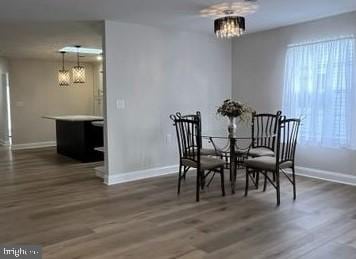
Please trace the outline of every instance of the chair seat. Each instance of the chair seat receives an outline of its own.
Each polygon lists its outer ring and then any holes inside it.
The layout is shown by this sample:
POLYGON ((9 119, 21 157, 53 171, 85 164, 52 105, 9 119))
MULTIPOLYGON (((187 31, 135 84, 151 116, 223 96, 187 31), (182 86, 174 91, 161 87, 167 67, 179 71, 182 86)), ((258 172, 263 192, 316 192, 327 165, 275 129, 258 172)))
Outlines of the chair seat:
POLYGON ((267 148, 261 147, 257 147, 259 148, 252 148, 250 149, 248 154, 250 155, 248 156, 254 157, 269 156, 273 156, 276 154, 273 151, 267 148))
MULTIPOLYGON (((207 156, 221 156, 222 154, 222 152, 218 150, 216 150, 212 148, 201 148, 200 151, 200 155, 207 156)), ((192 148, 189 150, 193 150, 192 148)), ((196 148, 193 149, 196 150, 196 148)))
MULTIPOLYGON (((259 169, 263 170, 267 170, 271 171, 275 170, 276 166, 276 159, 275 157, 267 156, 260 156, 262 157, 251 158, 244 161, 244 165, 249 168, 259 169)), ((283 169, 292 167, 292 162, 290 161, 286 161, 288 162, 284 162, 279 165, 280 168, 283 169)))
MULTIPOLYGON (((204 156, 201 156, 200 161, 202 170, 208 170, 216 168, 222 167, 225 165, 225 161, 221 159, 217 158, 208 157, 204 156)), ((182 163, 185 167, 186 166, 194 168, 197 168, 197 162, 194 161, 189 159, 182 159, 182 163)))
POLYGON ((203 147, 200 151, 201 156, 202 155, 209 156, 221 156, 222 154, 219 150, 204 148, 203 147))

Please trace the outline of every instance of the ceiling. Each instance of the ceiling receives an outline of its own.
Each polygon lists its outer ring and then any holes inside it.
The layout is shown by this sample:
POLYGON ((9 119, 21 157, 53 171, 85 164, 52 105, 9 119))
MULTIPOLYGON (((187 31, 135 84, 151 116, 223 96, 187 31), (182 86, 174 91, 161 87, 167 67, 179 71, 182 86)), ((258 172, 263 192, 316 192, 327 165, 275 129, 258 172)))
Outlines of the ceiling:
MULTIPOLYGON (((42 0, 0 0, 0 21, 61 21, 65 20, 76 21, 115 20, 119 20, 136 23, 156 25, 167 25, 179 27, 187 29, 211 31, 211 23, 208 18, 203 18, 199 16, 199 11, 211 5, 222 2, 234 2, 243 0, 221 0, 119 0, 62 0, 58 1, 42 0)), ((248 31, 253 32, 268 29, 315 19, 323 17, 356 10, 356 0, 258 0, 260 7, 256 13, 248 17, 247 21, 248 31)))
MULTIPOLYGON (((60 59, 61 59, 61 55, 57 51, 66 46, 82 45, 83 47, 100 48, 102 47, 102 23, 100 22, 15 22, 0 22, 0 56, 16 58, 60 59)), ((96 55, 84 55, 83 61, 91 62, 96 60, 96 55)), ((76 60, 76 55, 75 54, 67 54, 67 60, 76 60)))
MULTIPOLYGON (((58 1, 42 0, 0 0, 0 55, 49 57, 53 58, 55 55, 54 51, 65 45, 81 44, 87 47, 101 47, 101 28, 100 23, 92 21, 115 20, 157 26, 165 26, 188 30, 198 31, 212 34, 212 18, 202 17, 200 11, 214 4, 225 2, 236 2, 244 0, 229 1, 209 0, 74 0, 62 0, 58 1)), ((303 22, 347 12, 356 11, 356 0, 258 0, 259 7, 257 12, 246 17, 246 25, 248 33, 260 31, 303 22)))

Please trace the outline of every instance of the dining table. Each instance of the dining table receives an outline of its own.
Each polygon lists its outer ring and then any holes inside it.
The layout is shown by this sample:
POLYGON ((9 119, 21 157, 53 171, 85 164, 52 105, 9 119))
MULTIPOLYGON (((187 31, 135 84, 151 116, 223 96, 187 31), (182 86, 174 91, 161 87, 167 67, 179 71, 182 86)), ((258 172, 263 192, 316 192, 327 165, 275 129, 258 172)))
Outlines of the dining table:
MULTIPOLYGON (((231 190, 232 194, 235 194, 236 188, 236 184, 237 170, 239 167, 242 168, 244 167, 244 160, 248 158, 250 149, 253 147, 253 142, 258 138, 271 138, 276 137, 276 134, 268 135, 257 137, 252 138, 251 136, 240 136, 237 134, 224 134, 203 132, 205 133, 201 135, 203 139, 207 139, 213 146, 217 153, 222 153, 225 157, 229 157, 229 161, 228 161, 230 173, 230 178, 231 190), (224 140, 228 143, 222 147, 219 147, 216 142, 218 140, 224 140)), ((258 179, 254 179, 254 181, 258 181, 258 179)))
POLYGON ((224 154, 224 157, 228 157, 230 158, 228 162, 229 163, 230 177, 231 190, 232 194, 235 194, 236 184, 237 170, 239 166, 243 166, 243 160, 248 157, 249 149, 252 143, 252 137, 246 136, 239 136, 236 134, 203 134, 202 137, 207 140, 213 145, 215 150, 219 153, 224 154), (224 147, 220 147, 216 144, 217 140, 224 140, 228 143, 224 147), (243 146, 239 145, 238 141, 245 142, 243 146))

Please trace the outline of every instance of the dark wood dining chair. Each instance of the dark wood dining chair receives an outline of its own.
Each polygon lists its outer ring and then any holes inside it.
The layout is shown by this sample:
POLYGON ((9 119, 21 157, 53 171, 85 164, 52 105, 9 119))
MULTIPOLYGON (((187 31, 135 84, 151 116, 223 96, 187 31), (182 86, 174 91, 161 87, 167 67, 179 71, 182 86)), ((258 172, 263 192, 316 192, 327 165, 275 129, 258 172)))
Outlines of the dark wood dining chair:
MULTIPOLYGON (((203 139, 202 137, 200 152, 201 155, 210 156, 222 157, 222 151, 217 148, 210 138, 209 137, 208 142, 211 144, 211 148, 205 147, 203 147, 203 139)), ((196 114, 191 114, 183 115, 179 112, 176 113, 176 116, 182 118, 193 118, 197 116, 199 118, 200 122, 200 127, 202 127, 202 119, 201 112, 197 110, 196 114)))
POLYGON ((252 115, 252 120, 251 133, 252 139, 251 146, 248 152, 248 156, 254 157, 265 156, 275 156, 276 133, 277 135, 278 122, 281 116, 282 111, 278 111, 274 114, 268 113, 262 113, 258 114, 254 113, 252 115))
POLYGON ((183 168, 196 168, 197 173, 196 182, 196 201, 200 201, 200 189, 207 176, 212 172, 221 174, 221 183, 222 195, 225 196, 224 175, 224 169, 225 161, 218 158, 207 156, 201 154, 202 141, 201 134, 201 122, 199 112, 195 115, 181 116, 179 113, 175 115, 170 115, 170 117, 173 121, 176 129, 177 138, 179 155, 179 165, 178 188, 177 194, 180 195, 181 182, 184 177, 185 172, 183 172, 183 168), (207 170, 208 174, 204 174, 207 170))
MULTIPOLYGON (((269 156, 274 156, 276 148, 276 142, 278 123, 282 113, 281 111, 277 111, 275 114, 271 113, 252 113, 251 136, 251 144, 244 158, 252 157, 269 156)), ((259 187, 259 173, 256 171, 251 179, 253 182, 257 190, 259 187)), ((272 177, 275 179, 275 176, 272 177)))
POLYGON ((261 173, 265 176, 264 187, 265 192, 268 180, 276 190, 277 196, 277 205, 280 206, 280 173, 284 174, 293 186, 293 198, 296 199, 296 191, 295 168, 295 154, 300 123, 300 119, 286 119, 285 117, 281 117, 278 121, 278 127, 276 141, 276 152, 274 157, 270 156, 262 156, 248 159, 244 162, 246 169, 246 176, 245 197, 248 194, 250 174, 257 172, 261 173), (269 177, 269 173, 275 176, 275 181, 269 177), (287 168, 291 170, 291 176, 286 172, 287 168))
MULTIPOLYGON (((212 156, 216 157, 223 158, 223 151, 217 148, 214 143, 210 138, 207 139, 202 137, 201 145, 200 150, 200 154, 203 156, 212 156), (209 148, 206 144, 203 148, 203 139, 208 140, 207 142, 210 143, 211 147, 209 148)), ((197 110, 196 114, 189 114, 183 115, 179 112, 176 113, 176 116, 180 118, 193 118, 198 117, 200 121, 200 128, 202 128, 202 119, 201 112, 197 110)), ((186 166, 183 166, 183 174, 182 176, 184 180, 186 179, 186 175, 190 167, 186 166)), ((205 187, 205 180, 204 178, 201 182, 201 188, 204 189, 205 187)), ((214 172, 207 186, 209 186, 212 181, 213 181, 215 174, 214 172)))

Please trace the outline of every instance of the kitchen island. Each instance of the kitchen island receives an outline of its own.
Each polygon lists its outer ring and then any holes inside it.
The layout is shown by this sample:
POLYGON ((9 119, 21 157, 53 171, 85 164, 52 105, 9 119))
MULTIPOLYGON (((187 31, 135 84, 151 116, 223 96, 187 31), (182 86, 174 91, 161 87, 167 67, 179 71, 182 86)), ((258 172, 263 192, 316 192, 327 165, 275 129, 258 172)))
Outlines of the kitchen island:
POLYGON ((103 153, 94 149, 103 146, 104 141, 103 136, 103 128, 94 126, 92 123, 98 121, 103 121, 103 117, 82 115, 67 115, 65 116, 45 116, 42 118, 56 120, 56 126, 57 153, 64 155, 83 162, 89 162, 102 161, 104 157, 103 153))

